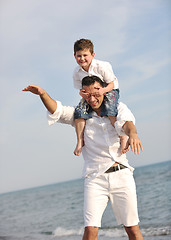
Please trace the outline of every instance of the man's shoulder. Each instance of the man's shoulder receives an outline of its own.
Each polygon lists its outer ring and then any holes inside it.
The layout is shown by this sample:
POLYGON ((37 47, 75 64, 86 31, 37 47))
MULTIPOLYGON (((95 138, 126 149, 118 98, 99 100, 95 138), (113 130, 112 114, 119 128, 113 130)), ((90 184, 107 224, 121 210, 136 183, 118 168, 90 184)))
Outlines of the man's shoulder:
POLYGON ((118 102, 118 108, 128 108, 126 104, 122 102, 118 102))
POLYGON ((124 102, 119 102, 118 105, 118 112, 117 119, 124 119, 126 121, 131 121, 135 122, 135 119, 133 114, 126 104, 122 103, 124 102))
POLYGON ((118 112, 121 111, 128 111, 129 110, 130 111, 128 107, 125 103, 121 102, 119 102, 118 105, 117 109, 118 107, 118 112))
POLYGON ((55 101, 57 102, 57 106, 56 111, 52 114, 48 112, 48 119, 49 125, 51 125, 55 123, 56 122, 67 124, 74 126, 74 112, 75 108, 72 106, 63 106, 61 102, 59 101, 55 101))

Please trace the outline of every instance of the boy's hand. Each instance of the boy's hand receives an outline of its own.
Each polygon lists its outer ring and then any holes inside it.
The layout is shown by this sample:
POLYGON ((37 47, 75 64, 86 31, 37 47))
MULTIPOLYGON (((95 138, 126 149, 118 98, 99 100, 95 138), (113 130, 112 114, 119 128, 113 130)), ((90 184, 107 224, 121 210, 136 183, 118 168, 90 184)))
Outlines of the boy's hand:
POLYGON ((104 95, 106 93, 105 88, 102 87, 98 89, 99 96, 100 95, 104 95))
POLYGON ((36 85, 29 85, 29 86, 23 89, 22 91, 29 91, 33 93, 33 94, 40 95, 40 96, 44 94, 45 92, 45 90, 36 85))
POLYGON ((84 92, 86 91, 82 89, 80 89, 80 96, 84 99, 86 100, 88 96, 88 93, 84 92))

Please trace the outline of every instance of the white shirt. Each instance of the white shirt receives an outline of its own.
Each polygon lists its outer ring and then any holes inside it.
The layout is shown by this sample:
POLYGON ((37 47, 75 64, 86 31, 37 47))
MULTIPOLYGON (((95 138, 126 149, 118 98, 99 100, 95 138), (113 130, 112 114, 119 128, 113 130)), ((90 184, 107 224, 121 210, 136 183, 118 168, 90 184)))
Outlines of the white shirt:
MULTIPOLYGON (((99 117, 94 111, 92 118, 86 120, 86 124, 84 132, 84 141, 85 145, 82 149, 83 159, 84 157, 84 163, 83 176, 93 178, 105 172, 109 168, 116 162, 118 162, 128 167, 133 171, 134 169, 129 165, 125 154, 120 155, 120 140, 119 135, 125 135, 122 127, 126 121, 131 121, 135 123, 135 119, 133 115, 126 105, 120 102, 118 105, 118 111, 117 120, 115 123, 115 128, 112 126, 108 117, 99 117)), ((74 126, 74 113, 75 107, 70 107, 62 106, 61 102, 57 102, 57 107, 56 111, 52 114, 48 113, 48 120, 49 126, 57 122, 67 124, 74 126)))
POLYGON ((94 75, 99 77, 102 81, 107 83, 114 82, 114 89, 118 89, 119 87, 118 81, 116 77, 113 72, 111 64, 108 62, 93 59, 88 71, 87 73, 83 68, 82 68, 78 65, 75 69, 73 75, 73 79, 74 87, 77 89, 82 89, 82 79, 87 76, 92 76, 94 75))

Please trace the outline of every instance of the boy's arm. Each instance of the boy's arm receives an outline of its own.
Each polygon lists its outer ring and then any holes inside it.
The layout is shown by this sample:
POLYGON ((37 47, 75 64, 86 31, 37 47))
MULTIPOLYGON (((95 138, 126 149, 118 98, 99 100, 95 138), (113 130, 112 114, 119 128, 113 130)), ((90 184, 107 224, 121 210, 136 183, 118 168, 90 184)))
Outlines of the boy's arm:
POLYGON ((56 111, 57 107, 57 102, 50 97, 45 90, 36 85, 29 85, 29 86, 23 89, 23 91, 29 91, 33 93, 34 94, 39 95, 44 105, 51 114, 52 114, 56 111))
POLYGON ((105 87, 99 89, 99 94, 102 95, 112 90, 113 88, 114 90, 114 82, 113 81, 109 83, 107 83, 109 84, 105 87))
MULTIPOLYGON (((109 84, 105 87, 98 88, 97 90, 100 95, 104 95, 106 93, 110 91, 114 88, 114 82, 109 82, 111 83, 107 83, 109 84)), ((85 99, 86 101, 87 95, 87 94, 84 89, 80 89, 80 93, 79 93, 81 97, 85 99)))
POLYGON ((118 81, 115 75, 114 75, 112 67, 110 63, 108 62, 103 62, 99 63, 99 72, 103 78, 103 82, 104 80, 108 85, 105 87, 100 89, 99 92, 100 94, 104 94, 110 91, 115 88, 115 89, 119 88, 118 81))
POLYGON ((128 139, 127 144, 125 148, 126 150, 130 145, 132 152, 133 150, 135 154, 140 154, 140 148, 142 152, 143 151, 143 147, 141 142, 139 138, 138 137, 137 131, 135 126, 132 121, 126 121, 126 123, 122 126, 124 127, 122 127, 126 135, 128 135, 129 138, 128 139))

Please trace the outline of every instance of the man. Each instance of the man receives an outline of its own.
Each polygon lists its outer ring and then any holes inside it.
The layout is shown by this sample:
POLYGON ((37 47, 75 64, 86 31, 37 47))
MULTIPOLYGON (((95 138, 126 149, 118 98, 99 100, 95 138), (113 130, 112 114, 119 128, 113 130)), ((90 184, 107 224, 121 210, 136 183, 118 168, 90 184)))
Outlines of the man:
MULTIPOLYGON (((97 240, 98 228, 101 227, 101 221, 102 215, 107 205, 108 200, 110 199, 115 215, 118 224, 123 224, 130 240, 143 240, 138 224, 139 220, 138 217, 136 191, 135 183, 133 177, 133 168, 129 165, 125 154, 120 155, 120 146, 119 135, 128 135, 128 141, 124 151, 127 152, 130 145, 135 154, 139 154, 142 149, 142 144, 138 137, 134 123, 134 117, 128 108, 122 103, 118 103, 118 114, 114 129, 107 117, 101 117, 101 112, 104 106, 103 103, 105 96, 98 93, 99 89, 103 87, 103 82, 96 76, 88 76, 82 79, 82 87, 86 94, 86 100, 92 110, 92 118, 87 119, 84 134, 84 139, 83 156, 85 161, 83 173, 85 178, 84 191, 84 214, 85 228, 83 238, 83 240, 97 240)), ((42 101, 49 112, 48 117, 49 124, 53 124, 55 122, 59 122, 74 125, 74 108, 62 106, 62 104, 52 99, 46 92, 46 91, 35 85, 30 85, 22 91, 29 91, 40 96, 42 101)))

